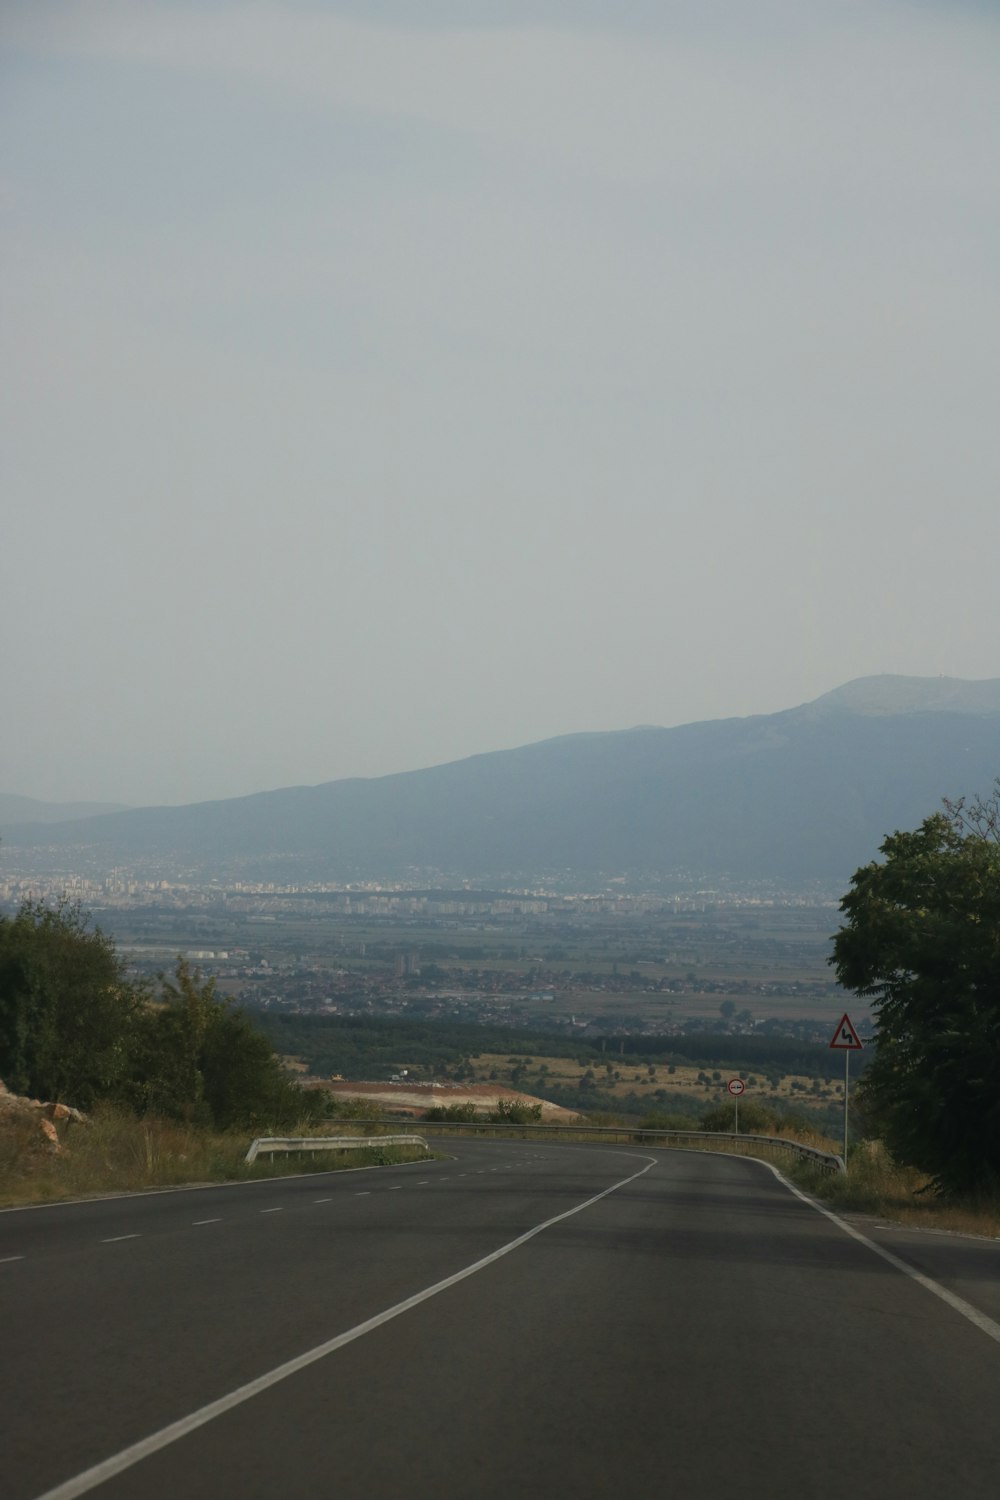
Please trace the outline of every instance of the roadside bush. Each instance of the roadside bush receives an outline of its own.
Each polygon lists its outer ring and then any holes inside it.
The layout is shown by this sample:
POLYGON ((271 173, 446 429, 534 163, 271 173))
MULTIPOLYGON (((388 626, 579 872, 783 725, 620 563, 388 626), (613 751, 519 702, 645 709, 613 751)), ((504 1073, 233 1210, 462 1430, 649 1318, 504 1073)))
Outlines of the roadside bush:
MULTIPOLYGON (((739 1133, 756 1134, 774 1134, 778 1123, 774 1114, 756 1101, 743 1099, 739 1103, 739 1133)), ((724 1132, 733 1132, 735 1113, 733 1101, 729 1101, 714 1108, 705 1114, 700 1122, 700 1128, 705 1131, 724 1132)))
POLYGON ((320 1096, 323 1100, 325 1114, 330 1118, 365 1121, 382 1119, 384 1106, 374 1099, 359 1097, 341 1097, 327 1094, 323 1092, 320 1096))
POLYGON ((475 1104, 471 1102, 465 1103, 455 1103, 445 1106, 441 1105, 432 1107, 425 1112, 422 1118, 429 1122, 444 1122, 448 1121, 467 1122, 473 1122, 479 1117, 475 1104))
POLYGON ((490 1123, 505 1124, 521 1124, 536 1123, 541 1120, 542 1110, 541 1104, 529 1104, 509 1098, 500 1098, 496 1107, 487 1114, 486 1118, 490 1123))

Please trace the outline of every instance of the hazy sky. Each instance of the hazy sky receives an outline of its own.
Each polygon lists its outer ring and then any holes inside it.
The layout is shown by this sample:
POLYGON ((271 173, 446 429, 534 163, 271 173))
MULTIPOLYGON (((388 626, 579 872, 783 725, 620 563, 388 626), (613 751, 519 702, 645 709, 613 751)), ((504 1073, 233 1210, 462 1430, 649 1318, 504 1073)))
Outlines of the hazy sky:
POLYGON ((0 8, 5 432, 0 569, 0 789, 44 798, 174 802, 406 769, 569 732, 780 710, 869 672, 1000 677, 1000 210, 998 204, 1000 5, 953 0, 220 0, 4 0, 0 8))

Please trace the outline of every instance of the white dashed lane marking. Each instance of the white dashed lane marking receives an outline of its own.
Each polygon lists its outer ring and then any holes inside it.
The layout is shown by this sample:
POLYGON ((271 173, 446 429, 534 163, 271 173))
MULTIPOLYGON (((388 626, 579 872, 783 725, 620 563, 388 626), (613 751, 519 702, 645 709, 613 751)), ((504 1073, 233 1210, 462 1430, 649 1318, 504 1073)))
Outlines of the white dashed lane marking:
MULTIPOLYGON (((118 1243, 143 1237, 139 1232, 103 1238, 99 1243, 106 1244, 118 1243)), ((190 1222, 192 1227, 200 1227, 224 1221, 222 1217, 214 1217, 190 1222)), ((0 1265, 14 1263, 27 1259, 23 1254, 0 1257, 0 1265)), ((271 1214, 284 1211, 282 1205, 259 1210, 260 1214, 271 1214)), ((463 1172, 456 1174, 460 1179, 471 1175, 486 1175, 485 1169, 479 1169, 472 1172, 463 1172)), ((324 1204, 334 1201, 330 1196, 313 1200, 313 1204, 324 1204)), ((404 1184, 388 1186, 387 1191, 402 1191, 404 1184)), ((362 1190, 353 1195, 360 1197, 371 1196, 371 1190, 362 1190)), ((452 1174, 443 1174, 434 1181, 449 1181, 452 1174)), ((432 1179, 422 1179, 415 1185, 420 1186, 430 1185, 432 1179)), ((500 1170, 511 1170, 514 1164, 504 1167, 488 1169, 493 1172, 500 1170)))

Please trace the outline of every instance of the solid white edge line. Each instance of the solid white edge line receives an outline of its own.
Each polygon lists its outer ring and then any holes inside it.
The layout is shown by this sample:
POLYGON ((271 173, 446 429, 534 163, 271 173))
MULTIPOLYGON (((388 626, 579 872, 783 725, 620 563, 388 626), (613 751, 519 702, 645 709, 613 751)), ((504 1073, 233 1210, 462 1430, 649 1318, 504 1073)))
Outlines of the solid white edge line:
POLYGON ((941 1300, 996 1342, 1000 1343, 1000 1324, 956 1294, 865 1235, 824 1205, 797 1187, 772 1163, 761 1158, 743 1153, 716 1151, 709 1152, 691 1151, 680 1148, 669 1148, 685 1154, 723 1156, 731 1160, 752 1161, 767 1168, 781 1184, 802 1201, 828 1219, 842 1231, 941 1300))
POLYGON ((323 1343, 138 1442, 39 1496, 35 1500, 73 1500, 268 1389, 486 1268, 548 1229, 588 1208, 642 1176, 657 1164, 657 1157, 639 1158, 648 1161, 646 1166, 578 1205, 541 1223, 472 1264, 323 1343))
POLYGON ((757 1158, 743 1158, 759 1161, 770 1169, 782 1184, 797 1197, 828 1219, 842 1231, 941 1300, 995 1341, 1000 1343, 1000 1324, 932 1278, 868 1237, 824 1205, 801 1190, 784 1176, 773 1164, 757 1158))

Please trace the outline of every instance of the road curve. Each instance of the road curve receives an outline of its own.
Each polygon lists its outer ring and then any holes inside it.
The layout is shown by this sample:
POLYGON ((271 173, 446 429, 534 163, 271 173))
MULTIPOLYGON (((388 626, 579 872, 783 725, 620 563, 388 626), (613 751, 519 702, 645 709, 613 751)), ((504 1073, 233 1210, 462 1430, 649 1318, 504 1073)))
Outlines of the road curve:
POLYGON ((509 1500, 514 1493, 702 1497, 825 1497, 994 1500, 1000 1455, 1000 1246, 883 1234, 890 1261, 793 1193, 763 1164, 703 1154, 526 1142, 447 1142, 448 1161, 0 1213, 0 1485, 7 1500, 68 1499, 87 1492, 102 1500, 361 1498, 380 1500, 509 1500))

